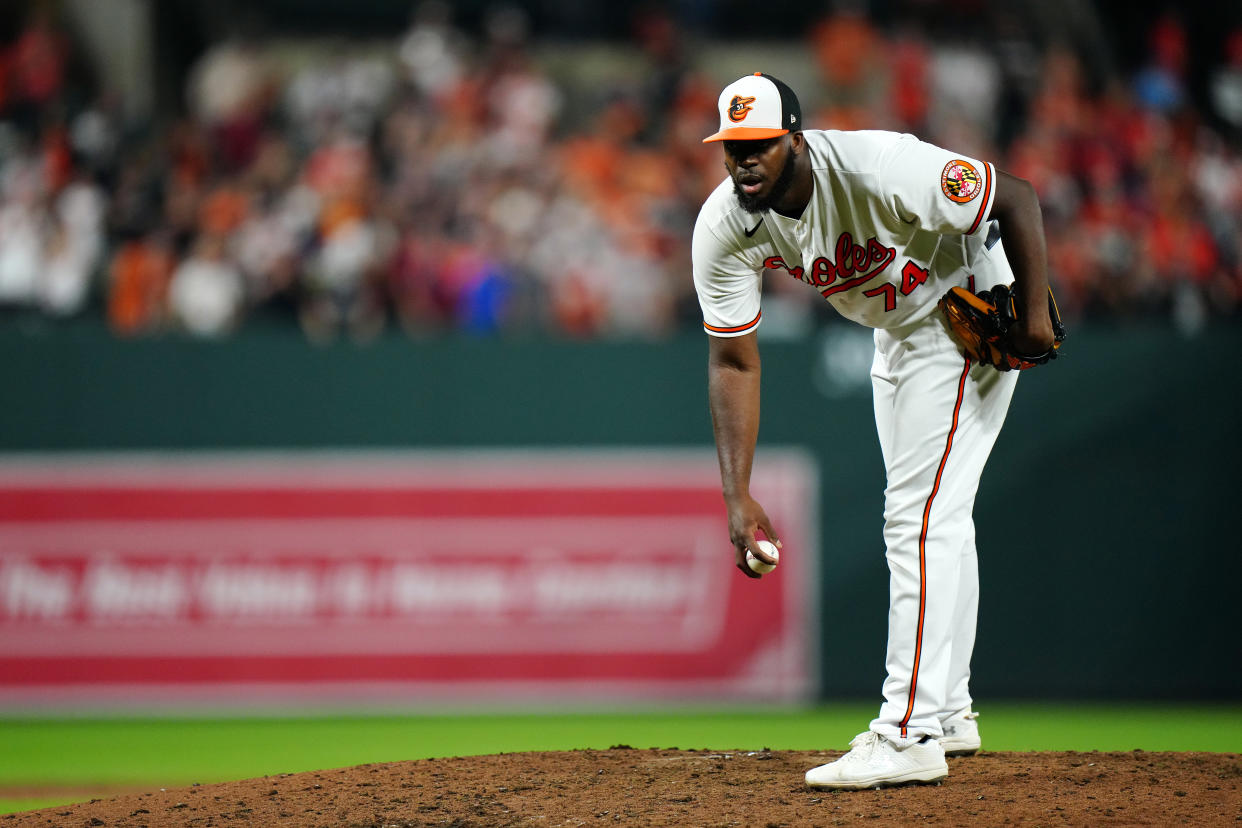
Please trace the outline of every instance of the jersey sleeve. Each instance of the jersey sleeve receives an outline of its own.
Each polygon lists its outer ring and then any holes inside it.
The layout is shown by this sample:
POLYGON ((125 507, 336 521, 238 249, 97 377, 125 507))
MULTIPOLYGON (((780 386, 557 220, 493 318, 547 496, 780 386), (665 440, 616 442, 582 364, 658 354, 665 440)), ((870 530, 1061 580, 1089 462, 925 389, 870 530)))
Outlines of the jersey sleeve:
POLYGON ((956 154, 904 134, 892 147, 880 167, 878 185, 889 208, 902 220, 941 234, 972 234, 986 225, 995 194, 995 169, 992 164, 956 154))
POLYGON ((703 326, 708 334, 721 337, 736 337, 757 329, 761 319, 761 285, 762 269, 754 266, 742 250, 730 248, 708 225, 701 215, 695 226, 692 244, 692 266, 694 282, 703 317, 703 326))

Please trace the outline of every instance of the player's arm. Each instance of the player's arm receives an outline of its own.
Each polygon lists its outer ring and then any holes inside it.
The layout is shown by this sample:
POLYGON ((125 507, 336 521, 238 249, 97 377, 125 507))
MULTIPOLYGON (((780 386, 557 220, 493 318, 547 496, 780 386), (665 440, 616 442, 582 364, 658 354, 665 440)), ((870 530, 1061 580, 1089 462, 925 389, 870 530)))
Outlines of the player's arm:
POLYGON ((980 232, 981 218, 998 220, 1005 252, 1014 273, 1017 293, 1025 309, 1012 335, 1013 345, 1028 354, 1045 354, 1055 339, 1048 308, 1046 252, 1041 210, 1035 191, 1029 182, 999 170, 985 162, 969 158, 903 134, 881 144, 876 162, 878 187, 883 202, 897 219, 943 234, 980 232))
POLYGON ((764 562, 776 564, 756 543, 756 531, 760 530, 779 547, 780 542, 762 506, 750 496, 749 486, 752 464, 759 428, 761 366, 756 336, 753 332, 737 337, 709 336, 709 401, 727 511, 730 537, 735 549, 737 567, 749 577, 759 577, 744 563, 747 549, 764 562))
POLYGON ((1025 354, 1042 354, 1053 345, 1054 333, 1048 310, 1048 287, 1046 246, 1040 205, 1034 187, 1027 181, 997 169, 996 192, 990 217, 998 221, 1006 255, 1015 276, 1016 288, 1025 309, 1013 332, 1013 345, 1025 354))

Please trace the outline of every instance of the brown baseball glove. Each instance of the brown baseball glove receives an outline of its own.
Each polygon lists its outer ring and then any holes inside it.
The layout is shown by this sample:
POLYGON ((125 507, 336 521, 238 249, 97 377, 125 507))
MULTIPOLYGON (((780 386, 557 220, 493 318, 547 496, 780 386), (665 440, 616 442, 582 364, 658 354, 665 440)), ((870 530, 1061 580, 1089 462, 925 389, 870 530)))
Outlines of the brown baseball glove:
POLYGON ((1049 310, 1054 333, 1054 342, 1048 350, 1041 354, 1031 355, 1018 352, 1012 341, 1012 330, 1023 311, 1012 285, 999 285, 975 294, 961 287, 952 287, 939 301, 939 307, 947 322, 951 336, 968 357, 978 362, 988 364, 1001 371, 1024 370, 1056 358, 1058 349, 1067 335, 1054 298, 1049 288, 1049 310))

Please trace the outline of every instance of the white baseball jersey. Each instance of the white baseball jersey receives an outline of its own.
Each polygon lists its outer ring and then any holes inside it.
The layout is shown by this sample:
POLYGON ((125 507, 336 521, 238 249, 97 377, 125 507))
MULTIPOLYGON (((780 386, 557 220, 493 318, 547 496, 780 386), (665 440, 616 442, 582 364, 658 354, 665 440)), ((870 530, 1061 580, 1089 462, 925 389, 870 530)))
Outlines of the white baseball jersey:
POLYGON ((931 314, 941 296, 953 285, 966 285, 973 274, 976 291, 1003 281, 1005 274, 988 272, 988 257, 981 254, 997 240, 989 237, 989 215, 995 192, 995 169, 991 164, 950 152, 906 134, 881 131, 830 131, 804 130, 815 190, 802 216, 794 220, 769 210, 757 215, 745 212, 737 203, 731 179, 726 178, 707 199, 698 215, 693 238, 693 275, 707 331, 715 336, 739 336, 759 326, 761 280, 764 270, 784 272, 813 286, 844 316, 868 327, 888 329, 915 323, 931 314))

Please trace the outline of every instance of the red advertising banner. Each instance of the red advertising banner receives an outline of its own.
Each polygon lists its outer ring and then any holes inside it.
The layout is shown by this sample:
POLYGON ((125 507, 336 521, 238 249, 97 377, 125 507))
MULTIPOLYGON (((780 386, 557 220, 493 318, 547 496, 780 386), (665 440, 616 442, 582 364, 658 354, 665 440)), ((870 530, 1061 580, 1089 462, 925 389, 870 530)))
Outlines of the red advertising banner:
POLYGON ((766 452, 751 485, 782 534, 785 552, 777 572, 753 582, 734 570, 714 454, 700 451, 498 452, 220 454, 9 457, 0 461, 0 705, 7 707, 149 704, 526 703, 644 699, 781 702, 807 699, 814 691, 815 474, 809 460, 794 452, 766 452))

